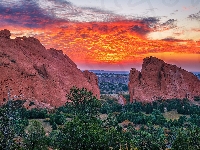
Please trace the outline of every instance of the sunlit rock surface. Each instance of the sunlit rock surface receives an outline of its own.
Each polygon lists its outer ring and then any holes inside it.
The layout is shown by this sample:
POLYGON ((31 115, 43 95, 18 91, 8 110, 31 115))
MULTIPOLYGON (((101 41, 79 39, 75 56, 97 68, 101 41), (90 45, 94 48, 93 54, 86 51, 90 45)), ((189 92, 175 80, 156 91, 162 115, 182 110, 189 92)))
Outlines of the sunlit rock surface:
POLYGON ((10 91, 10 97, 16 99, 26 99, 29 101, 35 101, 36 104, 40 105, 40 102, 42 105, 46 104, 52 106, 59 106, 63 105, 66 101, 66 95, 69 91, 71 87, 76 86, 80 88, 84 87, 93 92, 95 96, 100 97, 100 94, 97 82, 97 77, 93 74, 88 73, 90 72, 84 73, 82 72, 71 59, 60 50, 51 49, 47 50, 45 48, 40 42, 40 41, 32 37, 19 37, 15 39, 10 39, 10 31, 6 30, 2 30, 0 33, 0 102, 2 103, 8 101, 8 91, 10 91))
POLYGON ((200 96, 200 80, 192 73, 178 67, 174 65, 168 64, 161 60, 155 57, 148 57, 143 60, 142 68, 141 72, 136 70, 134 67, 130 72, 129 79, 129 85, 130 101, 132 102, 136 100, 138 101, 149 102, 160 99, 164 99, 181 98, 179 99, 187 98, 191 100, 193 100, 194 96, 200 96))

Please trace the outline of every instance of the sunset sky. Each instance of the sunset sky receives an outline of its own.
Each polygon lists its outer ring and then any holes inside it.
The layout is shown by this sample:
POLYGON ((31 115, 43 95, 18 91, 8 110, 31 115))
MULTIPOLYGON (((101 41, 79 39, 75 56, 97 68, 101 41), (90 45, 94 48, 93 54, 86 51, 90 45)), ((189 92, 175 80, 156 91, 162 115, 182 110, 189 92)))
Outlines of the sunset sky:
POLYGON ((78 68, 83 70, 87 69, 92 70, 115 70, 128 71, 132 68, 141 69, 142 59, 149 56, 155 56, 163 60, 168 63, 172 63, 189 71, 200 71, 200 0, 0 0, 0 29, 9 29, 12 34, 12 38, 23 36, 32 36, 38 38, 43 45, 47 48, 55 48, 62 51, 66 54, 77 64, 78 68))

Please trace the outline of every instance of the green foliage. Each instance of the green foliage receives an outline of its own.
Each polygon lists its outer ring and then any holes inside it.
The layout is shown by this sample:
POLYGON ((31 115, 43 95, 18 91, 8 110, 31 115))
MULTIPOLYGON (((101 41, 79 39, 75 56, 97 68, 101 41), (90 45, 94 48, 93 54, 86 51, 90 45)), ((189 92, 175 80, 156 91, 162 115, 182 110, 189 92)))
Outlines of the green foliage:
POLYGON ((124 106, 124 110, 127 112, 132 112, 137 113, 142 111, 143 109, 144 111, 144 106, 141 104, 143 103, 137 102, 133 103, 128 103, 128 104, 124 106))
POLYGON ((146 127, 142 126, 140 130, 138 130, 138 131, 131 127, 130 130, 131 134, 132 133, 134 144, 138 149, 139 150, 158 150, 162 149, 164 150, 166 147, 166 142, 165 144, 166 138, 166 137, 162 128, 155 128, 154 126, 150 126, 146 127))
POLYGON ((107 101, 103 102, 102 103, 100 110, 101 113, 103 114, 107 114, 115 112, 120 112, 122 109, 122 105, 117 103, 116 101, 109 99, 107 101))
POLYGON ((200 128, 195 126, 190 127, 192 128, 184 129, 179 129, 178 134, 175 140, 172 145, 172 150, 199 150, 200 148, 200 128))
POLYGON ((48 139, 45 135, 45 132, 43 127, 40 122, 39 122, 35 120, 34 119, 31 123, 23 137, 23 148, 27 150, 43 150, 48 149, 47 144, 48 146, 48 139))
POLYGON ((144 114, 140 112, 138 113, 127 112, 123 112, 121 113, 117 116, 118 123, 119 122, 123 122, 124 120, 128 120, 134 123, 135 124, 146 124, 148 120, 147 121, 147 116, 144 114))
POLYGON ((14 140, 15 136, 15 130, 13 125, 14 123, 14 119, 12 113, 5 109, 0 109, 0 149, 11 149, 11 150, 16 148, 17 146, 17 145, 14 140))
POLYGON ((62 115, 61 113, 57 111, 55 114, 50 115, 50 123, 52 126, 53 124, 55 128, 55 124, 59 125, 63 125, 66 121, 66 118, 63 113, 62 115))
POLYGON ((52 128, 53 130, 57 130, 57 128, 58 128, 56 123, 54 121, 52 124, 52 128))
POLYGON ((188 120, 192 123, 200 127, 200 116, 196 114, 192 114, 188 120))
POLYGON ((99 100, 94 96, 93 96, 92 92, 88 92, 86 88, 78 89, 80 88, 74 87, 69 91, 71 92, 67 95, 67 99, 71 101, 70 103, 74 112, 75 115, 80 115, 80 116, 84 114, 85 115, 89 117, 94 117, 98 116, 101 104, 100 106, 100 104, 99 100))
POLYGON ((194 101, 200 101, 200 96, 194 96, 194 101))
POLYGON ((21 109, 15 105, 17 103, 10 100, 1 108, 0 109, 0 149, 14 149, 19 148, 19 143, 18 145, 15 141, 15 137, 16 138, 23 135, 25 127, 28 125, 28 120, 22 116, 22 109, 21 109))
POLYGON ((61 150, 70 149, 68 150, 81 149, 117 149, 115 150, 124 149, 151 150, 164 150, 168 148, 175 150, 181 149, 188 150, 200 149, 200 110, 198 105, 194 105, 186 99, 181 100, 177 99, 169 100, 160 100, 145 104, 137 102, 133 103, 123 106, 117 103, 116 100, 107 98, 106 101, 100 101, 84 88, 80 89, 73 86, 66 98, 70 101, 63 106, 56 109, 49 114, 46 109, 37 109, 27 110, 22 107, 23 102, 19 101, 15 102, 11 101, 0 108, 0 149, 41 150, 51 148, 61 150), (49 121, 53 130, 51 132, 49 136, 46 136, 44 129, 41 123, 35 120, 30 121, 30 126, 27 118, 45 118, 50 117, 45 120, 49 121), (179 115, 180 117, 174 120, 168 120, 162 115, 167 111, 172 111, 187 115, 188 116, 179 115))
POLYGON ((103 121, 103 124, 105 128, 109 128, 114 127, 118 128, 120 131, 118 124, 118 122, 116 116, 112 114, 108 114, 108 115, 107 119, 103 121))
POLYGON ((120 136, 120 132, 119 132, 114 128, 112 127, 108 129, 103 128, 102 125, 101 121, 97 119, 92 119, 88 122, 84 122, 84 121, 77 117, 70 122, 67 122, 64 126, 64 127, 60 129, 60 133, 56 135, 55 135, 54 139, 58 139, 53 141, 53 142, 58 144, 54 147, 62 150, 67 149, 71 150, 84 149, 90 150, 97 149, 107 149, 110 147, 117 148, 119 149, 120 136), (59 138, 59 143, 58 141, 59 138))
POLYGON ((41 109, 33 108, 35 109, 28 110, 26 114, 27 116, 27 118, 32 119, 44 119, 47 115, 47 110, 45 109, 41 109))
POLYGON ((61 133, 62 139, 61 143, 58 148, 61 149, 89 149, 93 147, 95 149, 100 146, 102 146, 100 142, 98 143, 99 140, 101 140, 98 134, 104 135, 103 134, 102 128, 99 127, 97 123, 85 123, 81 120, 77 118, 76 117, 73 121, 66 123, 63 129, 61 129, 61 133))
POLYGON ((153 108, 152 104, 148 103, 146 105, 145 111, 146 109, 146 114, 149 114, 153 112, 153 108))
POLYGON ((153 110, 152 114, 148 117, 148 122, 155 125, 164 125, 167 121, 164 117, 159 110, 153 110))

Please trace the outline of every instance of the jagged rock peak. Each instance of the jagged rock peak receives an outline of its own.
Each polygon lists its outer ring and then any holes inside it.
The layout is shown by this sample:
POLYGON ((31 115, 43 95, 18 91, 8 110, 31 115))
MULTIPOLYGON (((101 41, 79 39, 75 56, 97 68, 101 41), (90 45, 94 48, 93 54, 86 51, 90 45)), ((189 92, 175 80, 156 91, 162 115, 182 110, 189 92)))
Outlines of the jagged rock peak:
POLYGON ((200 89, 198 88, 200 85, 200 80, 193 74, 192 73, 180 68, 175 65, 168 64, 166 63, 162 60, 155 57, 148 57, 143 60, 143 62, 141 72, 136 70, 137 69, 132 68, 129 75, 129 90, 130 98, 131 102, 135 100, 142 101, 146 101, 150 102, 154 100, 161 99, 167 99, 178 98, 180 99, 187 98, 191 100, 196 96, 200 96, 200 89))
POLYGON ((11 34, 9 30, 5 29, 3 30, 1 30, 0 33, 0 38, 3 38, 10 39, 11 34))
POLYGON ((143 64, 149 64, 162 63, 166 63, 164 61, 156 57, 150 56, 151 57, 147 57, 143 59, 143 64))

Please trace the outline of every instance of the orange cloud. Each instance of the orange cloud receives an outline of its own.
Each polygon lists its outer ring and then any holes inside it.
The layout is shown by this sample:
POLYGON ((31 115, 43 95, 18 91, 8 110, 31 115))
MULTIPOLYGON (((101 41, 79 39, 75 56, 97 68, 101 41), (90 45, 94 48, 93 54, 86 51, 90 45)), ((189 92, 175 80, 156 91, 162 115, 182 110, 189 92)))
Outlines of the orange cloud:
POLYGON ((77 62, 84 63, 101 63, 116 64, 129 63, 137 60, 141 60, 150 53, 161 53, 168 52, 181 53, 185 53, 195 54, 200 53, 200 43, 190 40, 177 40, 173 39, 157 40, 146 39, 148 33, 154 31, 146 25, 140 21, 117 21, 115 22, 105 22, 83 23, 72 22, 64 23, 59 23, 45 26, 45 28, 40 29, 36 29, 8 27, 16 36, 23 35, 29 36, 34 36, 39 39, 44 46, 48 48, 53 47, 57 49, 61 49, 66 54, 73 60, 77 63, 77 62), (17 32, 20 28, 21 32, 17 32))
POLYGON ((200 32, 200 28, 192 28, 191 31, 198 32, 200 32))

